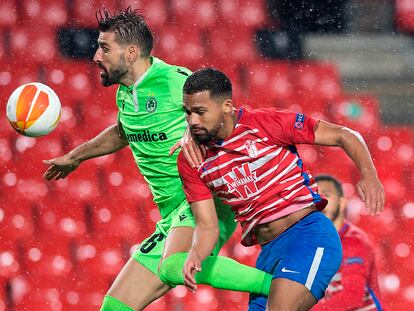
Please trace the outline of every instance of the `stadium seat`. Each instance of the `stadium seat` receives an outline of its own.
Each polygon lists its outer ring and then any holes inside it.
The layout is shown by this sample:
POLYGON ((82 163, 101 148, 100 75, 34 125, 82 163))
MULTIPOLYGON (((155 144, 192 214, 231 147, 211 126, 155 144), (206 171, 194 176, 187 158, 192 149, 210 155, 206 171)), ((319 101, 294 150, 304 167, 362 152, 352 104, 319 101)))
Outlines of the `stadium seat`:
POLYGON ((379 107, 377 99, 375 97, 367 95, 347 95, 333 103, 330 107, 330 113, 332 117, 332 122, 349 127, 360 132, 364 136, 377 132, 380 124, 379 107))
POLYGON ((237 63, 253 63, 251 62, 262 60, 258 53, 258 52, 254 43, 254 31, 248 28, 218 28, 210 30, 209 34, 209 43, 207 51, 211 58, 216 58, 230 62, 237 63))
POLYGON ((39 67, 33 64, 29 64, 31 65, 26 67, 27 63, 23 66, 18 66, 15 62, 13 61, 7 61, 1 64, 0 73, 0 78, 1 94, 5 97, 3 98, 8 98, 15 89, 23 84, 40 80, 39 79, 39 67))
POLYGON ((266 2, 262 0, 257 1, 241 0, 228 0, 224 1, 218 1, 218 10, 220 18, 220 22, 228 26, 245 27, 253 29, 262 27, 266 25, 267 21, 266 2))
POLYGON ((78 273, 92 275, 100 275, 114 278, 118 274, 129 257, 130 245, 120 238, 112 234, 102 234, 79 239, 77 242, 76 255, 76 265, 78 273), (101 268, 105 266, 105 270, 101 268))
POLYGON ((91 28, 96 29, 97 27, 97 21, 95 17, 95 13, 99 10, 105 9, 109 9, 111 12, 115 10, 116 12, 119 8, 119 2, 112 0, 95 0, 87 1, 77 0, 72 2, 72 19, 69 20, 69 24, 79 27, 91 28))
POLYGON ((21 60, 18 62, 23 62, 27 64, 35 64, 49 62, 56 57, 57 53, 56 33, 53 28, 43 28, 41 32, 28 26, 22 27, 15 26, 10 31, 10 51, 14 58, 21 60))
POLYGON ((313 176, 320 174, 328 174, 332 175, 340 180, 345 183, 350 183, 356 186, 357 180, 358 172, 355 166, 352 161, 341 148, 335 147, 320 147, 315 149, 318 151, 317 162, 311 162, 307 163, 309 169, 313 176))
POLYGON ((70 239, 66 238, 62 238, 55 235, 51 236, 52 231, 49 234, 42 237, 27 239, 23 242, 24 246, 24 257, 22 261, 22 266, 27 273, 55 276, 61 278, 69 277, 73 269, 73 252, 74 250, 70 239))
POLYGON ((9 27, 15 25, 16 22, 18 18, 17 6, 14 0, 4 0, 0 2, 0 28, 5 27, 9 27))
POLYGON ((414 132, 411 128, 402 126, 393 126, 391 127, 383 127, 376 133, 376 137, 374 141, 370 145, 373 155, 373 157, 379 160, 383 160, 390 159, 391 156, 393 160, 407 165, 414 163, 414 132))
POLYGON ((269 106, 275 106, 281 108, 283 108, 289 100, 293 91, 293 87, 289 75, 289 64, 286 62, 255 62, 246 66, 246 70, 248 74, 247 81, 250 97, 260 99, 260 103, 256 103, 258 107, 269 106))
POLYGON ((89 63, 79 61, 75 63, 67 61, 62 61, 53 63, 47 64, 42 68, 44 76, 44 83, 45 83, 55 90, 63 105, 71 102, 71 100, 83 100, 89 97, 93 93, 96 83, 95 67, 89 63))
POLYGON ((148 23, 152 30, 156 30, 165 25, 169 16, 165 0, 122 0, 121 3, 120 9, 124 9, 130 6, 134 9, 138 9, 140 12, 146 19, 148 23))
POLYGON ((158 46, 156 55, 160 57, 167 62, 187 67, 191 69, 195 70, 205 55, 205 49, 203 40, 199 32, 192 29, 182 29, 174 27, 162 28, 156 36, 158 46))
POLYGON ((341 88, 339 74, 335 66, 331 63, 317 62, 299 62, 291 67, 291 80, 294 85, 294 88, 296 95, 299 99, 304 98, 308 99, 311 98, 319 98, 325 100, 336 100, 341 94, 341 88))
POLYGON ((1 220, 0 223, 0 233, 2 245, 7 245, 7 241, 14 242, 12 241, 23 240, 33 235, 35 231, 34 222, 33 223, 32 203, 23 196, 15 194, 11 199, 10 196, 7 200, 3 197, 0 207, 1 220))
POLYGON ((15 294, 16 298, 13 305, 19 310, 83 310, 88 311, 97 310, 101 304, 104 294, 108 288, 110 283, 108 279, 102 276, 97 276, 91 277, 87 275, 79 275, 73 274, 72 278, 59 278, 44 274, 40 273, 31 273, 16 280, 12 286, 12 290, 15 294))
POLYGON ((414 3, 410 0, 396 0, 395 3, 395 7, 396 23, 399 30, 409 32, 411 33, 414 32, 414 3))
POLYGON ((41 203, 34 206, 35 212, 38 219, 37 221, 38 225, 38 231, 41 236, 46 236, 50 234, 58 238, 78 238, 86 235, 88 231, 88 219, 83 202, 78 199, 73 199, 79 196, 75 196, 71 199, 61 193, 59 202, 53 199, 55 196, 47 200, 43 200, 41 203))
POLYGON ((173 22, 181 28, 191 27, 194 31, 202 29, 206 29, 214 27, 217 20, 217 16, 216 7, 214 1, 210 0, 172 0, 171 3, 173 17, 173 22))
POLYGON ((31 25, 35 24, 39 27, 57 27, 65 25, 68 19, 68 9, 66 6, 65 2, 59 1, 50 1, 46 2, 38 0, 22 0, 21 6, 23 9, 23 13, 22 20, 24 24, 31 25))

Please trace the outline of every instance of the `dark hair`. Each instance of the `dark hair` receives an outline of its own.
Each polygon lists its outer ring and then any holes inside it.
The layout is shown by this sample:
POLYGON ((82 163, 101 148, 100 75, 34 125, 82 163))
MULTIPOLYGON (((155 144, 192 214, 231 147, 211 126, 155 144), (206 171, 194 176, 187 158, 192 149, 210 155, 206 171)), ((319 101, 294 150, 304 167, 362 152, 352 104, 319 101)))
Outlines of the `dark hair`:
POLYGON ((205 91, 209 91, 210 97, 225 97, 232 98, 232 85, 230 80, 224 73, 217 69, 208 67, 198 70, 188 77, 183 87, 184 93, 189 95, 200 92, 205 91))
POLYGON ((317 183, 321 181, 323 181, 332 182, 334 185, 339 196, 339 197, 343 197, 344 193, 343 194, 343 189, 341 183, 334 177, 330 175, 319 175, 314 178, 317 183))
POLYGON ((115 33, 115 41, 120 44, 134 44, 141 48, 142 57, 149 57, 153 46, 153 35, 147 24, 143 15, 138 14, 138 10, 132 10, 131 6, 128 6, 125 10, 121 10, 116 14, 105 9, 101 11, 96 11, 96 17, 98 21, 98 30, 102 32, 110 31, 115 33))

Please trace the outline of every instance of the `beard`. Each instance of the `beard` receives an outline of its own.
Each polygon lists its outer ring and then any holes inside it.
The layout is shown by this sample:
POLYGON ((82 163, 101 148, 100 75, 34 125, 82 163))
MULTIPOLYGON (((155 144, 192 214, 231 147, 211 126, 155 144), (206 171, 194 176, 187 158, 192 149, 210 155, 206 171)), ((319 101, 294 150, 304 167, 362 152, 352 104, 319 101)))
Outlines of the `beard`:
POLYGON ((219 130, 223 127, 223 120, 221 120, 221 121, 217 123, 215 127, 211 130, 209 131, 205 128, 196 126, 192 126, 191 129, 192 135, 196 141, 198 143, 202 145, 206 145, 213 141, 219 140, 217 138, 217 134, 219 130), (193 131, 201 131, 205 133, 202 133, 194 134, 193 131))
POLYGON ((107 70, 107 69, 100 65, 99 66, 104 72, 101 76, 101 82, 103 86, 109 86, 114 84, 118 84, 123 76, 127 73, 127 69, 125 65, 125 60, 121 57, 120 63, 117 67, 111 70, 107 70))
POLYGON ((334 212, 333 212, 331 217, 332 217, 331 221, 333 222, 339 217, 340 211, 340 206, 338 203, 334 212))

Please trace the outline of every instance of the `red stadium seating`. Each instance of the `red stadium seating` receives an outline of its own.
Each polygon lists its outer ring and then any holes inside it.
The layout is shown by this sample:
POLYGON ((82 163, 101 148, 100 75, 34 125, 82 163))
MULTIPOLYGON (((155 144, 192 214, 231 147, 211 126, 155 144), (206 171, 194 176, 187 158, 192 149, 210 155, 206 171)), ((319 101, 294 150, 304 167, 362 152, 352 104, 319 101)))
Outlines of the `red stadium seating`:
POLYGON ((254 30, 247 28, 242 29, 232 28, 218 28, 210 31, 209 36, 208 55, 212 58, 234 63, 251 63, 257 60, 261 60, 258 55, 258 53, 254 43, 254 30))
POLYGON ((173 18, 174 23, 184 28, 186 27, 190 27, 194 30, 195 29, 204 29, 214 27, 215 23, 216 25, 217 17, 216 6, 213 0, 172 0, 171 3, 173 18))
POLYGON ((396 24, 400 30, 410 32, 414 32, 414 3, 410 0, 396 0, 395 3, 396 24))
POLYGON ((94 66, 85 62, 83 63, 79 62, 75 63, 67 61, 67 62, 52 63, 45 65, 43 69, 45 75, 44 82, 54 89, 58 95, 62 103, 65 104, 70 102, 70 100, 83 100, 89 97, 93 93, 97 78, 95 68, 94 66))
POLYGON ((54 27, 63 26, 68 20, 68 9, 63 1, 48 1, 47 3, 39 0, 25 0, 21 2, 21 7, 23 10, 23 15, 21 19, 25 24, 30 25, 36 24, 38 28, 39 27, 46 27, 50 26, 54 27))
POLYGON ((56 34, 54 28, 43 28, 41 32, 28 26, 24 27, 15 27, 10 30, 10 52, 14 57, 22 60, 22 62, 29 63, 39 63, 48 62, 55 58, 57 54, 57 47, 56 34))
POLYGON ((330 112, 333 122, 342 125, 349 127, 360 132, 364 137, 368 136, 372 133, 376 133, 378 130, 380 125, 379 106, 376 98, 368 95, 347 95, 332 103, 330 107, 330 112))
POLYGON ((75 26, 82 27, 87 27, 96 29, 97 25, 97 21, 95 17, 95 13, 99 10, 108 9, 111 11, 115 11, 119 9, 119 1, 111 0, 94 0, 88 1, 76 0, 71 2, 72 6, 72 19, 70 20, 70 24, 75 26))
POLYGON ((16 88, 23 84, 31 82, 39 81, 39 68, 35 65, 33 65, 26 67, 27 64, 23 64, 26 66, 19 67, 15 67, 13 63, 7 61, 1 64, 0 72, 0 76, 1 94, 6 100, 16 88))
POLYGON ((158 55, 167 62, 187 67, 191 69, 197 69, 197 66, 205 56, 205 49, 201 34, 191 29, 179 29, 171 27, 163 28, 159 33, 157 37, 157 42, 158 46, 155 55, 158 55))
POLYGON ((168 13, 166 4, 166 0, 123 0, 118 8, 124 9, 130 6, 134 9, 138 9, 142 15, 146 18, 151 29, 158 29, 166 24, 168 17, 168 13))
POLYGON ((224 1, 218 1, 218 9, 220 17, 220 23, 229 26, 243 27, 254 28, 259 28, 264 26, 267 22, 267 15, 265 6, 266 2, 261 0, 257 1, 241 0, 228 0, 224 1))
POLYGON ((288 63, 280 61, 281 62, 269 62, 253 63, 247 66, 246 70, 247 72, 247 83, 249 90, 249 94, 251 98, 261 98, 260 102, 256 103, 257 107, 270 106, 275 106, 281 108, 286 105, 286 104, 291 98, 293 90, 293 86, 290 80, 289 65, 288 63))
POLYGON ((95 237, 85 238, 77 241, 77 246, 75 254, 76 260, 76 266, 79 272, 78 273, 98 276, 99 275, 110 277, 115 277, 119 273, 129 256, 130 245, 121 239, 113 235, 106 234, 95 237))
POLYGON ((299 99, 303 98, 307 99, 318 98, 325 100, 336 100, 341 94, 341 88, 339 75, 337 69, 333 64, 320 62, 305 62, 303 63, 299 63, 292 66, 291 80, 294 85, 294 88, 296 95, 299 99))
MULTIPOLYGON (((349 157, 340 149, 308 146, 298 147, 299 154, 312 174, 329 173, 343 180, 345 193, 349 200, 348 216, 369 234, 375 243, 383 300, 388 310, 414 310, 414 283, 412 279, 414 260, 412 248, 414 217, 414 184, 413 129, 399 126, 383 128, 376 98, 363 95, 343 95, 338 69, 331 63, 267 61, 258 55, 254 40, 255 31, 268 23, 265 11, 265 1, 237 0, 216 1, 210 0, 116 0, 71 1, 3 0, 0 4, 0 95, 4 102, 15 88, 24 83, 40 81, 50 85, 61 98, 63 110, 62 118, 56 130, 45 138, 30 139, 15 133, 6 122, 0 123, 0 310, 97 310, 113 279, 140 242, 152 233, 160 216, 144 180, 137 170, 129 150, 86 162, 65 180, 46 182, 41 177, 47 167, 40 161, 62 155, 116 122, 115 86, 106 89, 100 84, 99 69, 94 64, 63 59, 57 53, 56 28, 63 26, 96 27, 95 10, 99 7, 118 9, 130 5, 141 10, 154 30, 155 40, 154 54, 170 63, 186 66, 193 70, 203 66, 214 66, 222 70, 232 79, 235 106, 288 108, 311 116, 347 126, 362 133, 370 149, 387 195, 386 209, 380 217, 368 217, 356 190, 359 174, 349 157)), ((169 310, 172 305, 179 310, 246 310, 248 294, 216 290, 202 286, 195 296, 181 286, 146 308, 151 311, 169 310)), ((246 248, 240 245, 239 229, 220 252, 253 267, 260 247, 246 248)), ((414 7, 410 0, 396 0, 396 24, 401 31, 414 32, 414 7)))
POLYGON ((0 2, 0 28, 3 27, 7 27, 12 26, 16 23, 18 16, 16 6, 16 4, 14 0, 4 0, 0 2))
POLYGON ((97 310, 101 304, 104 295, 110 284, 109 280, 104 277, 90 277, 86 275, 78 276, 76 275, 72 278, 59 278, 53 277, 39 273, 35 273, 24 277, 20 277, 11 290, 15 292, 17 297, 14 302, 14 306, 19 310, 83 310, 87 311, 97 310))
POLYGON ((32 204, 28 193, 27 192, 28 198, 22 195, 18 196, 16 192, 13 197, 7 200, 3 197, 0 207, 1 220, 0 223, 0 230, 1 242, 0 246, 7 245, 8 241, 12 243, 19 240, 23 240, 33 235, 35 231, 34 220, 33 222, 32 204))

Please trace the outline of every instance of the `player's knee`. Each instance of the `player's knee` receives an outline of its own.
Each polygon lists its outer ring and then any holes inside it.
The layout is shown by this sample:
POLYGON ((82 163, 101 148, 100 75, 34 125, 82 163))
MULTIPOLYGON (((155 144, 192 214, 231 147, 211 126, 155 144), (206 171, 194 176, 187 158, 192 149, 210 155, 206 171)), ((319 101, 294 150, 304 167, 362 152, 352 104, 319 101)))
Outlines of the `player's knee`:
POLYGON ((159 269, 159 276, 160 280, 169 285, 174 286, 183 284, 183 279, 182 270, 184 262, 187 256, 187 253, 175 253, 164 259, 161 261, 159 269))
POLYGON ((170 272, 172 268, 173 270, 173 266, 170 260, 167 260, 171 257, 167 257, 160 262, 159 269, 159 277, 161 281, 167 284, 170 284, 170 275, 169 270, 170 272))

